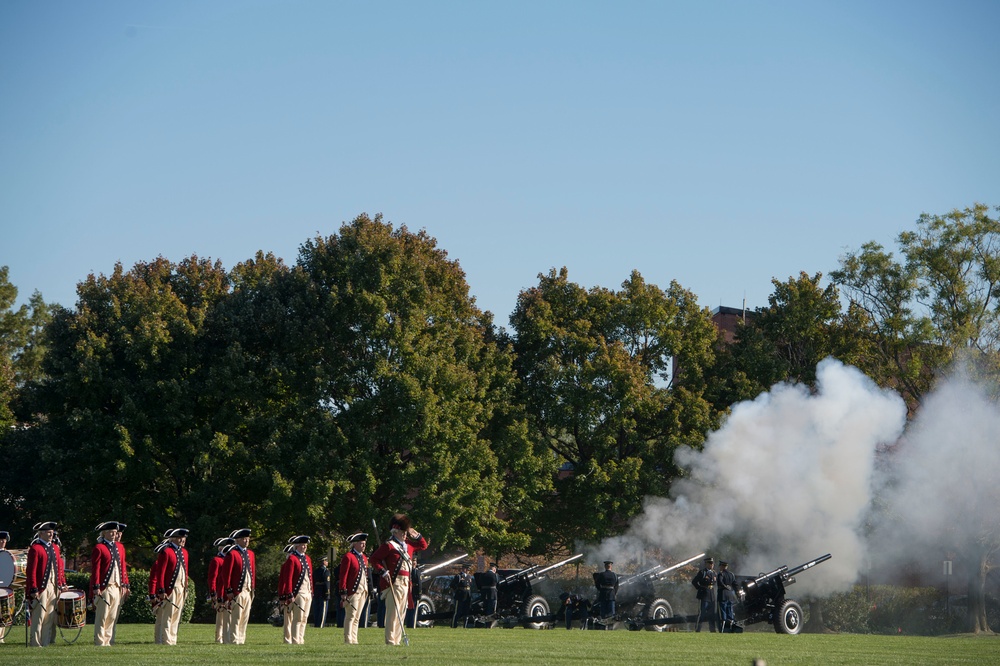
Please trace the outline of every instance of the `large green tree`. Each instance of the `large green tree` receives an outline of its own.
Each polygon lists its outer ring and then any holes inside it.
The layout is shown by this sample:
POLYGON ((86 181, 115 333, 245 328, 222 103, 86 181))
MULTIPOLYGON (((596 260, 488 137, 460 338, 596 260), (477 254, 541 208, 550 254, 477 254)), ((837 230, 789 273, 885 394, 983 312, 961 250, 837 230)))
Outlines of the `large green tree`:
POLYGON ((866 338, 858 335, 854 312, 843 313, 838 289, 835 284, 822 285, 822 274, 809 275, 802 271, 798 277, 791 277, 786 281, 772 280, 774 290, 768 299, 768 306, 756 309, 737 330, 733 344, 724 347, 720 356, 718 379, 714 384, 719 407, 726 407, 739 401, 752 399, 779 382, 795 382, 812 386, 815 382, 817 365, 825 358, 831 356, 851 365, 857 365, 866 355, 866 338))
POLYGON ((510 352, 497 342, 490 317, 476 308, 461 269, 425 232, 414 233, 362 214, 331 237, 318 236, 304 243, 291 271, 265 263, 240 269, 233 296, 216 313, 213 336, 225 361, 215 368, 213 380, 229 394, 215 427, 230 448, 245 449, 269 471, 271 486, 265 515, 274 522, 298 515, 300 529, 332 536, 370 527, 374 517, 381 527, 392 510, 408 510, 437 546, 483 546, 495 551, 527 547, 531 536, 525 529, 547 483, 546 460, 534 450, 512 398, 514 383, 510 352))
POLYGON ((546 445, 563 469, 554 482, 557 490, 540 522, 551 546, 570 547, 576 539, 596 540, 621 531, 639 510, 646 494, 665 495, 671 480, 680 472, 673 463, 673 452, 679 445, 698 446, 719 417, 706 398, 706 375, 713 362, 717 333, 706 311, 698 307, 694 296, 674 281, 666 291, 645 282, 635 271, 618 292, 598 287, 588 290, 570 281, 566 268, 539 275, 539 285, 521 293, 511 320, 518 373, 534 439, 546 445))

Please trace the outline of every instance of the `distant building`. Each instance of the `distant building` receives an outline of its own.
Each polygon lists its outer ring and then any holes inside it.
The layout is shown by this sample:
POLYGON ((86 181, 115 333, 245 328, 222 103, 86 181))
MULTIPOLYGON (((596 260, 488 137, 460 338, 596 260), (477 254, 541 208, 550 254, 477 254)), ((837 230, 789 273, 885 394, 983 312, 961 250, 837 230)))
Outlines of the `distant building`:
POLYGON ((746 311, 746 308, 736 308, 724 306, 720 306, 711 311, 711 318, 717 329, 723 333, 725 344, 731 344, 734 342, 737 329, 738 326, 745 323, 748 316, 753 317, 753 312, 746 311))

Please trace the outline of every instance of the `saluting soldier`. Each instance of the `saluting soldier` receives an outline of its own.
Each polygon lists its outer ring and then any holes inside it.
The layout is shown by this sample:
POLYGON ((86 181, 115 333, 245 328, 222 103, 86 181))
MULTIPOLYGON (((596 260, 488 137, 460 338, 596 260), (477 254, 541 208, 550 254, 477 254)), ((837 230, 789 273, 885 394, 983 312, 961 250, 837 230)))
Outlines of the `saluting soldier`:
POLYGON ((226 611, 225 604, 224 585, 220 585, 222 568, 227 548, 235 543, 233 539, 225 537, 214 540, 213 545, 218 548, 218 552, 210 559, 208 566, 207 585, 208 591, 207 600, 216 612, 215 625, 215 642, 222 644, 224 639, 226 619, 231 615, 226 611))
POLYGON ((165 539, 155 550, 159 554, 150 572, 149 587, 149 598, 152 604, 155 617, 154 634, 154 644, 176 645, 178 629, 186 596, 189 573, 189 557, 185 546, 189 530, 185 528, 168 529, 164 534, 165 539))
POLYGON ((228 552, 223 565, 223 577, 226 586, 225 591, 228 606, 233 614, 228 623, 228 630, 224 639, 227 644, 244 644, 248 621, 256 587, 256 573, 255 554, 248 548, 252 531, 248 528, 233 530, 230 536, 236 543, 228 552))
POLYGON ((396 513, 391 519, 389 525, 391 537, 376 550, 371 557, 371 562, 379 581, 380 594, 385 602, 385 644, 399 645, 402 640, 404 622, 410 587, 410 577, 413 571, 413 553, 427 549, 428 541, 412 528, 409 517, 401 513, 396 513))
POLYGON ((31 542, 27 555, 25 589, 25 597, 30 610, 31 629, 29 645, 33 647, 45 647, 54 639, 57 619, 57 607, 60 591, 66 588, 64 567, 59 546, 55 541, 55 531, 58 523, 47 521, 35 524, 36 538, 31 542))
POLYGON ((704 561, 704 566, 691 581, 697 592, 697 597, 700 602, 700 610, 696 626, 696 632, 700 632, 703 621, 708 621, 711 632, 716 632, 715 585, 717 575, 714 569, 714 558, 708 556, 704 561))
POLYGON ((282 565, 279 576, 278 595, 284 609, 284 643, 289 644, 303 644, 306 626, 313 597, 312 582, 312 561, 306 553, 310 537, 306 535, 298 535, 289 539, 287 548, 289 556, 282 565))
POLYGON ((127 525, 116 521, 106 521, 95 528, 101 533, 91 553, 90 601, 94 608, 94 643, 99 646, 109 646, 113 643, 118 616, 122 604, 129 594, 129 585, 124 546, 120 542, 120 533, 127 525))
POLYGON ((453 608, 452 628, 456 628, 460 619, 463 621, 463 628, 467 628, 468 624, 468 618, 471 612, 471 604, 473 581, 470 564, 464 563, 461 567, 459 574, 455 575, 450 583, 450 587, 453 592, 453 608))
POLYGON ((367 533, 357 533, 347 537, 351 547, 343 556, 338 570, 338 587, 341 605, 345 610, 344 629, 344 644, 358 644, 358 629, 363 609, 369 597, 369 571, 368 560, 364 553, 366 547, 367 533))
POLYGON ((616 612, 616 598, 619 587, 619 580, 617 575, 612 569, 613 565, 613 561, 604 561, 604 571, 594 574, 595 587, 598 589, 598 599, 601 617, 606 618, 613 617, 616 612))

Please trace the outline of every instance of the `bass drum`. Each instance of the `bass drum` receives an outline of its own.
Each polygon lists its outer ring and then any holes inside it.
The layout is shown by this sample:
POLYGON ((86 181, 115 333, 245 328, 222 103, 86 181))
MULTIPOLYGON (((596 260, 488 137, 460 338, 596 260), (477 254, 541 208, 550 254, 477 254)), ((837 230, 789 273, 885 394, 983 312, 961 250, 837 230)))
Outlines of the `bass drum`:
MULTIPOLYGON (((664 598, 656 598, 650 605, 646 613, 646 620, 656 620, 669 618, 673 617, 672 609, 669 603, 664 598)), ((644 626, 646 630, 660 632, 666 631, 667 627, 663 624, 660 625, 652 624, 644 626)))

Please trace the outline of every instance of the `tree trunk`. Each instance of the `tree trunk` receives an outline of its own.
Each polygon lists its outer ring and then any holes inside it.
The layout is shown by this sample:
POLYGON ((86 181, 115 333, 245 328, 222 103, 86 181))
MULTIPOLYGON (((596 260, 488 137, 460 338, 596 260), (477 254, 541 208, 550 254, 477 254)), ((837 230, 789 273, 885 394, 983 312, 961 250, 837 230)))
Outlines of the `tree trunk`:
POLYGON ((985 594, 986 576, 988 572, 988 553, 984 550, 978 553, 978 557, 971 561, 968 596, 969 631, 975 634, 985 633, 989 634, 993 633, 988 625, 986 613, 985 594))
POLYGON ((831 633, 826 626, 823 614, 823 608, 822 601, 817 599, 811 599, 808 601, 809 609, 809 620, 803 628, 803 633, 831 633))

